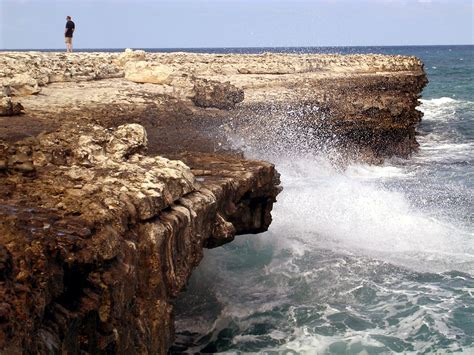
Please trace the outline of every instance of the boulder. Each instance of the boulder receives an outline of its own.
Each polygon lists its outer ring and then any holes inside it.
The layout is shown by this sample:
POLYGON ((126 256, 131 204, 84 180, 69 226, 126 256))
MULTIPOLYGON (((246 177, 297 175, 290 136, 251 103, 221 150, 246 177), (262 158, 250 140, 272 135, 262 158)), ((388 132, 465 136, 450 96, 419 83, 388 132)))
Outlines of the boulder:
POLYGON ((208 107, 213 107, 221 109, 230 109, 234 108, 236 104, 244 100, 244 91, 228 82, 223 83, 216 81, 204 79, 196 79, 194 86, 194 92, 195 94, 192 100, 196 106, 207 108, 208 107))
POLYGON ((1 83, 4 87, 8 87, 11 92, 11 96, 24 96, 36 94, 40 92, 40 88, 36 79, 26 73, 17 74, 10 78, 5 80, 1 83))
POLYGON ((135 82, 140 83, 166 84, 170 84, 172 80, 171 76, 173 72, 171 68, 167 66, 159 64, 142 61, 130 61, 125 64, 124 70, 125 72, 125 79, 135 82))
POLYGON ((0 116, 9 116, 18 115, 22 113, 23 113, 24 109, 21 103, 12 101, 13 100, 9 97, 4 97, 0 99, 0 116))
POLYGON ((106 148, 107 153, 111 154, 118 161, 126 159, 130 156, 137 153, 144 154, 146 151, 148 142, 145 128, 138 124, 128 124, 126 125, 120 126, 116 129, 109 142, 107 143, 106 148))
POLYGON ((0 98, 4 98, 5 97, 11 96, 11 90, 9 86, 6 86, 0 85, 0 98))
POLYGON ((133 50, 129 48, 127 48, 124 52, 120 54, 116 62, 122 66, 124 66, 127 62, 134 61, 145 61, 145 56, 146 54, 144 50, 133 50))

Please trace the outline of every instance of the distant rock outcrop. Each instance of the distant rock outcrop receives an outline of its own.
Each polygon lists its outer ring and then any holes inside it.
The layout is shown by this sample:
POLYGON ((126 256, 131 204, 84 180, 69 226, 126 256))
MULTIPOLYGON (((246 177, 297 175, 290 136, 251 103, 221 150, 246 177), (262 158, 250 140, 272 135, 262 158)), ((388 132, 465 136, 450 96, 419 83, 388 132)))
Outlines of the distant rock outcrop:
POLYGON ((203 107, 213 107, 228 110, 234 108, 236 104, 244 100, 244 91, 231 84, 228 82, 223 83, 211 80, 201 79, 196 79, 194 82, 194 90, 195 94, 192 99, 196 106, 203 107))
POLYGON ((144 61, 127 61, 124 68, 125 74, 125 79, 135 82, 139 83, 166 84, 170 84, 171 80, 172 70, 168 67, 164 65, 157 64, 144 61))
POLYGON ((132 61, 145 61, 146 56, 146 52, 142 50, 133 50, 129 48, 127 48, 124 52, 120 54, 117 60, 117 63, 122 66, 124 66, 127 62, 132 61))

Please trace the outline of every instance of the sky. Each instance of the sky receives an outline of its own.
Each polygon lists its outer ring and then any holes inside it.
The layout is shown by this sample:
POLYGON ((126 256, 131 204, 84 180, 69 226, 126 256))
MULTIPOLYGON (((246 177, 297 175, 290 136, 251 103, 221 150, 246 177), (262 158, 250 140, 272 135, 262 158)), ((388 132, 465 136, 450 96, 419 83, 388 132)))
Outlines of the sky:
POLYGON ((65 17, 70 14, 76 24, 74 39, 74 48, 175 48, 340 46, 473 44, 473 0, 134 0, 0 0, 0 49, 30 49, 63 48, 65 17))

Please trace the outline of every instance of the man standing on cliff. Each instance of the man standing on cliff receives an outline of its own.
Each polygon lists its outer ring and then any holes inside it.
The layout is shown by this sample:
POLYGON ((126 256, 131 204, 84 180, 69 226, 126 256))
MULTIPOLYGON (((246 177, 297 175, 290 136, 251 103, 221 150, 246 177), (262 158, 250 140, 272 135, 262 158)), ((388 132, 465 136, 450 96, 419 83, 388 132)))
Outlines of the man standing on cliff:
POLYGON ((65 40, 67 52, 72 52, 73 49, 72 44, 73 33, 75 29, 75 25, 73 21, 71 20, 71 16, 67 16, 66 18, 67 22, 65 28, 65 40))

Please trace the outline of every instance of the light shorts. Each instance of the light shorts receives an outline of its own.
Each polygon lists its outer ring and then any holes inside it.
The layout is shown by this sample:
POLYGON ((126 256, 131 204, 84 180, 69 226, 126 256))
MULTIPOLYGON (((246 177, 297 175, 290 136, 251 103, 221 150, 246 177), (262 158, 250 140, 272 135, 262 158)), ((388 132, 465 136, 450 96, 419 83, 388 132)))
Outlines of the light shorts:
POLYGON ((72 37, 65 37, 65 43, 68 44, 72 44, 72 37))

